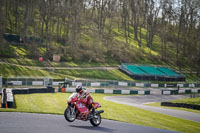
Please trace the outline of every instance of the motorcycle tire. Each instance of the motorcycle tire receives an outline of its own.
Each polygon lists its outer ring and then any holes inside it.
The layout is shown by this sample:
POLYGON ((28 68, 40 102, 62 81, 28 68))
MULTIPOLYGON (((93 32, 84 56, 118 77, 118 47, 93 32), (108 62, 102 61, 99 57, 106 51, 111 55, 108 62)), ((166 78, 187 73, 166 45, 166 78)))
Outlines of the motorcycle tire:
POLYGON ((74 118, 73 119, 68 117, 68 113, 71 113, 71 109, 70 108, 72 107, 68 106, 65 111, 64 114, 65 119, 69 122, 73 122, 76 118, 76 113, 74 114, 74 118))
POLYGON ((100 114, 96 114, 96 117, 98 118, 94 118, 94 116, 91 120, 90 118, 90 123, 94 126, 96 127, 100 125, 101 123, 101 115, 100 114))

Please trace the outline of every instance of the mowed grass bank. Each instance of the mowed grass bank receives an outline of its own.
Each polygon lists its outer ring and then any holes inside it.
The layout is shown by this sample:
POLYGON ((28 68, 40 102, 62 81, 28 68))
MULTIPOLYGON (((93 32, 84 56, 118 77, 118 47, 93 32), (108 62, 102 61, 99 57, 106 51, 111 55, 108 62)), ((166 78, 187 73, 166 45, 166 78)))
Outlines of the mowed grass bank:
MULTIPOLYGON (((102 114, 102 118, 120 121, 141 125, 157 128, 172 130, 180 132, 194 133, 198 133, 200 130, 200 123, 195 122, 165 115, 148 111, 130 106, 119 104, 104 100, 103 97, 107 96, 111 96, 111 94, 91 94, 95 101, 101 102, 102 108, 106 112, 102 114)), ((15 95, 16 105, 17 105, 17 109, 0 109, 0 111, 12 111, 23 112, 42 113, 46 113, 59 114, 63 115, 64 111, 67 106, 67 100, 70 94, 68 93, 55 93, 51 94, 37 94, 19 95, 15 95)))
POLYGON ((36 68, 19 66, 7 64, 2 63, 1 65, 0 63, 0 75, 4 77, 4 78, 9 77, 51 77, 57 79, 63 79, 66 77, 70 78, 71 79, 87 78, 90 79, 98 79, 117 80, 125 80, 134 81, 134 80, 125 74, 118 70, 117 69, 105 70, 99 69, 101 70, 95 69, 74 69, 76 70, 71 69, 61 70, 62 69, 52 71, 36 68))
POLYGON ((33 68, 26 67, 13 65, 0 63, 0 75, 5 78, 8 77, 50 77, 58 79, 63 79, 68 75, 66 75, 59 73, 49 72, 44 70, 33 68))
POLYGON ((55 70, 54 72, 62 74, 66 74, 67 75, 81 78, 98 79, 117 80, 125 80, 134 81, 134 80, 119 70, 115 69, 108 70, 88 69, 77 69, 75 70, 69 69, 67 70, 55 70))
POLYGON ((50 66, 55 67, 116 67, 120 64, 112 60, 108 60, 108 61, 104 63, 96 62, 90 62, 92 63, 78 61, 78 62, 69 61, 67 62, 54 62, 47 60, 49 61, 39 62, 37 61, 39 60, 35 60, 26 58, 1 58, 2 61, 8 63, 19 65, 26 66, 32 66, 45 67, 49 67, 45 64, 48 63, 50 66))
MULTIPOLYGON (((196 97, 198 98, 188 98, 180 99, 171 101, 169 102, 178 103, 182 103, 191 104, 200 105, 200 97, 196 97)), ((161 106, 161 104, 159 101, 158 103, 154 103, 146 104, 146 105, 159 107, 166 108, 174 109, 179 110, 187 111, 191 112, 198 113, 200 114, 200 110, 196 110, 184 108, 178 107, 173 107, 161 106)))

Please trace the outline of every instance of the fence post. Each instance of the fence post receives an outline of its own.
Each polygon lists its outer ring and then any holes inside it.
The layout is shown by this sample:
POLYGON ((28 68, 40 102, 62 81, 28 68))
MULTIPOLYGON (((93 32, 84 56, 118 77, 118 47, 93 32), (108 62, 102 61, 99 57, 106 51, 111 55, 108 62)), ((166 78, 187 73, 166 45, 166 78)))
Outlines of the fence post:
POLYGON ((2 87, 3 86, 2 81, 2 76, 0 76, 0 92, 2 87))
POLYGON ((26 87, 28 85, 27 81, 27 77, 26 80, 26 87))

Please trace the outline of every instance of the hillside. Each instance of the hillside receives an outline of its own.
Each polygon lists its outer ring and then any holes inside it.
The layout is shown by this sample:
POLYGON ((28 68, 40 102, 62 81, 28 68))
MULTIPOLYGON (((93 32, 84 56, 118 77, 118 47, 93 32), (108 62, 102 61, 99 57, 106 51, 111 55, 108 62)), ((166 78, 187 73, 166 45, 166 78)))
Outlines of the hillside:
POLYGON ((57 1, 53 0, 41 1, 18 1, 13 2, 9 0, 2 0, 0 3, 0 17, 5 19, 0 19, 0 56, 1 66, 1 70, 7 70, 0 73, 4 77, 15 76, 31 76, 36 70, 35 76, 46 76, 53 75, 53 77, 60 78, 64 75, 68 75, 76 77, 91 78, 101 78, 106 77, 107 79, 120 80, 131 80, 123 75, 119 71, 95 70, 89 74, 84 70, 70 70, 66 71, 60 70, 50 71, 48 70, 23 67, 24 66, 55 67, 80 67, 117 66, 123 63, 144 64, 163 65, 181 72, 187 76, 189 81, 198 81, 200 76, 200 59, 199 18, 199 7, 200 3, 197 1, 183 1, 182 3, 155 1, 146 1, 142 0, 137 2, 135 0, 121 1, 109 0, 92 1, 94 0, 74 1, 67 1, 63 0, 57 1), (60 63, 52 62, 53 58, 53 54, 57 54, 61 56, 60 63), (39 63, 38 57, 43 57, 44 61, 39 63), (33 72, 28 73, 24 73, 23 68, 33 72), (166 7, 171 7, 169 12, 166 7), (160 12, 160 17, 157 13, 160 12), (181 6, 177 6, 179 3, 181 6))

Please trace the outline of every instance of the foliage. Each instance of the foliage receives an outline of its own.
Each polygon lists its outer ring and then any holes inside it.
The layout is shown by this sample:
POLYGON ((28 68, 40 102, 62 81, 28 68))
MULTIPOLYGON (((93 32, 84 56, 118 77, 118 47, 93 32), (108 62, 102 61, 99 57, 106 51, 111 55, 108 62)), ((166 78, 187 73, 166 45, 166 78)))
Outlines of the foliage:
POLYGON ((200 12, 199 13, 200 2, 197 0, 170 0, 166 1, 160 0, 122 0, 118 1, 114 0, 86 0, 80 1, 76 0, 72 1, 61 0, 57 1, 53 0, 36 0, 24 1, 0 0, 0 15, 2 19, 0 19, 0 56, 6 58, 21 58, 38 59, 38 57, 43 56, 45 61, 52 60, 52 56, 56 53, 61 55, 61 61, 66 62, 90 62, 109 63, 108 58, 119 64, 124 62, 133 63, 143 63, 154 64, 165 63, 169 65, 175 65, 179 71, 184 71, 185 67, 189 66, 192 72, 194 71, 200 74, 200 42, 199 38, 200 34, 199 18, 200 12), (23 43, 6 42, 3 38, 3 33, 15 34, 23 38, 23 43), (25 41, 26 37, 38 38, 43 42, 31 41, 25 41))

